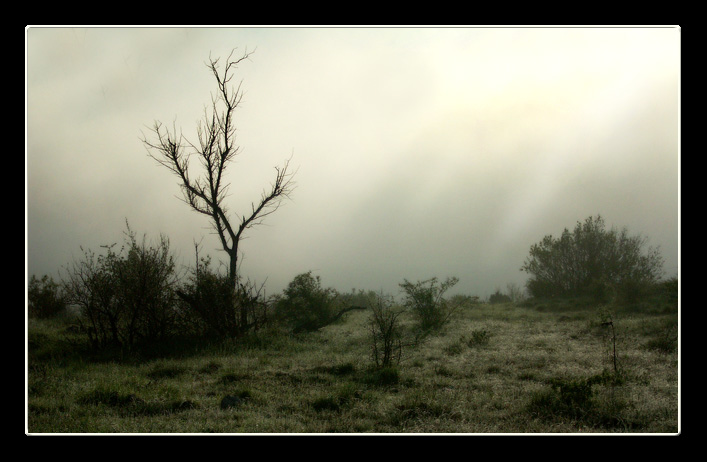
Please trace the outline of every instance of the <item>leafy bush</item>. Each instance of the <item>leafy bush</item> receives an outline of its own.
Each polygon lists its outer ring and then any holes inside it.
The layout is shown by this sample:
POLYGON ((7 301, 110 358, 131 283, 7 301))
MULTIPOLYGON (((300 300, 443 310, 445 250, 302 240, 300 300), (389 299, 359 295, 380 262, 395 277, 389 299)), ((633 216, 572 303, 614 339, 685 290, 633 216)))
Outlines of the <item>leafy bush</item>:
POLYGON ((59 284, 55 283, 52 278, 46 275, 39 279, 33 274, 28 282, 28 314, 30 317, 43 318, 50 318, 55 316, 64 311, 66 307, 66 301, 65 297, 61 292, 59 284))
POLYGON ((559 238, 554 238, 550 235, 544 237, 542 241, 531 246, 530 253, 521 269, 531 275, 526 287, 532 296, 540 298, 559 296, 590 296, 599 301, 606 301, 615 294, 620 301, 632 303, 639 299, 661 276, 663 261, 658 249, 650 248, 644 252, 645 238, 638 236, 630 236, 625 228, 619 231, 613 228, 607 231, 601 216, 587 218, 584 223, 578 222, 573 232, 565 229, 559 238))
POLYGON ((157 247, 147 246, 145 236, 139 244, 134 234, 128 228, 128 250, 126 256, 113 261, 112 271, 117 288, 117 297, 126 315, 123 326, 125 343, 132 346, 137 342, 155 343, 172 335, 175 323, 176 315, 174 308, 174 292, 178 279, 175 262, 171 253, 168 239, 162 235, 157 247))
POLYGON ((298 275, 292 280, 275 303, 275 314, 279 320, 295 333, 315 331, 336 321, 348 310, 362 308, 356 306, 339 308, 337 301, 338 293, 332 288, 322 288, 320 276, 314 276, 309 271, 298 275))
POLYGON ((415 283, 409 282, 406 278, 400 286, 404 292, 404 305, 411 309, 417 321, 419 330, 424 333, 439 329, 446 324, 459 305, 449 302, 443 297, 444 293, 458 282, 458 278, 454 277, 448 278, 443 283, 439 283, 436 277, 423 281, 419 281, 415 283))
POLYGON ((113 246, 104 246, 107 254, 98 256, 90 251, 85 251, 84 260, 76 262, 68 269, 64 285, 67 301, 80 307, 80 325, 94 348, 102 348, 110 345, 132 347, 140 343, 154 343, 172 335, 176 314, 173 305, 175 288, 178 281, 174 260, 170 253, 168 239, 162 236, 158 247, 148 247, 144 240, 139 244, 129 228, 126 234, 127 252, 113 252, 113 246))
POLYGON ((210 256, 199 258, 197 247, 196 264, 188 281, 176 292, 181 300, 180 321, 182 333, 203 337, 220 339, 240 337, 249 330, 261 327, 265 322, 267 314, 267 304, 262 295, 262 287, 257 287, 252 283, 238 281, 235 285, 229 276, 217 272, 212 269, 210 256))

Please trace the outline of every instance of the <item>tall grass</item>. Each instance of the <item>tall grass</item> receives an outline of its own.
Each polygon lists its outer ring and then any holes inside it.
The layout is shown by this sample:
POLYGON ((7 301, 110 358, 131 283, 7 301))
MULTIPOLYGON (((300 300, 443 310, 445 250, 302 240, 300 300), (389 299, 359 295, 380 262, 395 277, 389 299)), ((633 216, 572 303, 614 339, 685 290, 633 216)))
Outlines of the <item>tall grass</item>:
POLYGON ((614 380, 611 358, 607 353, 607 336, 596 309, 585 307, 540 310, 511 304, 478 304, 458 310, 453 322, 415 346, 407 348, 400 364, 387 368, 372 367, 368 311, 352 312, 343 321, 314 332, 295 335, 267 330, 239 341, 228 341, 174 355, 128 361, 89 358, 82 353, 68 325, 60 321, 33 320, 29 323, 27 429, 31 433, 508 433, 678 433, 678 355, 674 314, 617 313, 614 319, 622 380, 614 380), (238 397, 231 406, 220 406, 226 396, 238 397))

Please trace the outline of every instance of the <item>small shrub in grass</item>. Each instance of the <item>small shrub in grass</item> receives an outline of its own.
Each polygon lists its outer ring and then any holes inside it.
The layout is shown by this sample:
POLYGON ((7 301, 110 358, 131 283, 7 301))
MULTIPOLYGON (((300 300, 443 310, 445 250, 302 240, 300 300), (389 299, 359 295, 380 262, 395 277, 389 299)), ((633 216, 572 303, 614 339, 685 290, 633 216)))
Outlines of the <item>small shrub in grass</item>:
POLYGON ((464 348, 463 343, 464 339, 463 336, 460 340, 449 345, 448 345, 444 348, 444 352, 448 355, 451 356, 455 356, 460 354, 463 352, 464 348))
POLYGON ((470 339, 463 335, 459 338, 459 340, 445 347, 444 352, 450 356, 454 356, 462 353, 465 347, 472 348, 485 345, 489 343, 489 338, 490 336, 487 330, 483 329, 479 329, 471 332, 470 339))
POLYGON ((381 368, 371 368, 366 371, 362 379, 364 383, 376 386, 389 386, 398 384, 400 381, 400 375, 398 369, 395 367, 385 367, 381 368))
POLYGON ((466 342, 469 347, 481 346, 489 344, 490 334, 487 330, 483 329, 479 329, 471 332, 469 340, 466 342))
POLYGON ((627 403, 619 398, 613 387, 623 384, 623 377, 612 373, 604 372, 587 378, 555 378, 548 381, 552 389, 536 394, 532 399, 528 409, 532 414, 545 419, 566 418, 582 422, 588 425, 611 427, 622 425, 625 420, 620 415, 623 410, 627 408, 627 403), (599 391, 606 391, 606 389, 599 390, 601 386, 609 387, 609 393, 603 393, 603 399, 598 399, 599 391))
POLYGON ((462 336, 455 342, 444 348, 445 353, 450 356, 461 354, 464 351, 465 347, 471 348, 488 344, 490 335, 488 331, 484 329, 479 329, 471 332, 470 337, 462 336))
POLYGON ((376 366, 381 367, 389 367, 400 362, 403 347, 402 340, 402 332, 398 318, 402 315, 403 311, 394 307, 391 299, 380 294, 371 297, 368 302, 371 310, 371 314, 368 321, 371 341, 371 357, 376 366))

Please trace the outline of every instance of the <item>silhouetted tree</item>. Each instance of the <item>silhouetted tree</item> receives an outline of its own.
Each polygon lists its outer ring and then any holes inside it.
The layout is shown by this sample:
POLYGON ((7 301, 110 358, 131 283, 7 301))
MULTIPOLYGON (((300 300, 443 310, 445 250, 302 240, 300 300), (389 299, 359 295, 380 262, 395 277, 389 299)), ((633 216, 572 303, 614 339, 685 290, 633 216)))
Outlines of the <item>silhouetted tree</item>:
POLYGON ((657 282, 662 274, 663 260, 657 248, 650 248, 644 252, 646 238, 639 236, 630 236, 625 228, 618 230, 614 228, 607 230, 601 216, 587 218, 584 222, 578 222, 572 233, 566 228, 558 239, 549 235, 544 237, 542 241, 531 246, 530 254, 521 269, 532 276, 527 283, 528 292, 535 297, 587 295, 606 300, 613 291, 625 301, 634 301, 643 289, 657 282))
POLYGON ((174 129, 171 132, 156 121, 152 130, 155 139, 151 141, 144 137, 142 141, 148 150, 148 154, 178 177, 185 201, 194 210, 209 217, 222 245, 230 260, 228 275, 235 290, 238 279, 238 247, 245 231, 261 223, 264 218, 277 210, 282 199, 289 197, 294 185, 288 159, 282 167, 275 167, 276 175, 270 189, 264 190, 259 201, 251 204, 251 211, 242 215, 230 215, 225 203, 229 185, 225 178, 227 167, 239 153, 239 149, 235 144, 234 112, 243 97, 239 85, 235 88, 231 85, 234 69, 252 54, 246 51, 239 59, 232 59, 232 51, 222 72, 219 68, 219 59, 209 58, 208 67, 216 80, 218 91, 212 98, 211 107, 205 110, 204 118, 197 124, 198 144, 192 143, 174 129), (195 178, 191 176, 190 161, 192 154, 198 158, 202 169, 202 176, 195 178))

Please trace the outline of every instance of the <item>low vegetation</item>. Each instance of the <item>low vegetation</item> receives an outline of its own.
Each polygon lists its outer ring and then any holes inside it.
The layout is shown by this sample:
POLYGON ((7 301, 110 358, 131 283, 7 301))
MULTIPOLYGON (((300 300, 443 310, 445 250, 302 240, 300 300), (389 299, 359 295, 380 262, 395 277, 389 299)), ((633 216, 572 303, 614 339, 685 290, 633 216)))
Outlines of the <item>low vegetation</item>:
MULTIPOLYGON (((211 270, 209 258, 197 258, 197 267, 185 278, 178 276, 166 237, 153 246, 138 240, 128 227, 125 245, 118 251, 107 245, 103 254, 87 253, 70 267, 59 284, 48 277, 30 279, 28 289, 26 415, 27 433, 617 433, 679 433, 679 287, 677 278, 659 281, 644 277, 637 292, 625 280, 594 276, 575 294, 527 295, 510 283, 506 294, 499 289, 486 300, 463 294, 447 295, 458 279, 402 281, 399 295, 356 290, 344 294, 323 285, 321 278, 308 272, 297 275, 283 292, 267 299, 256 285, 238 280, 234 289, 228 277, 211 270)), ((549 288, 536 277, 528 286, 549 288)))
POLYGON ((28 392, 27 425, 30 433, 367 433, 622 433, 678 433, 678 339, 676 311, 663 308, 644 312, 617 309, 612 316, 617 344, 613 355, 613 335, 596 308, 571 304, 476 304, 460 307, 452 322, 420 343, 400 347, 403 333, 412 331, 417 321, 409 312, 396 311, 401 337, 394 337, 389 350, 371 340, 372 308, 348 313, 342 320, 318 330, 297 334, 273 328, 260 330, 245 337, 185 347, 154 359, 102 355, 89 349, 70 315, 51 319, 29 318, 28 338, 28 392))

